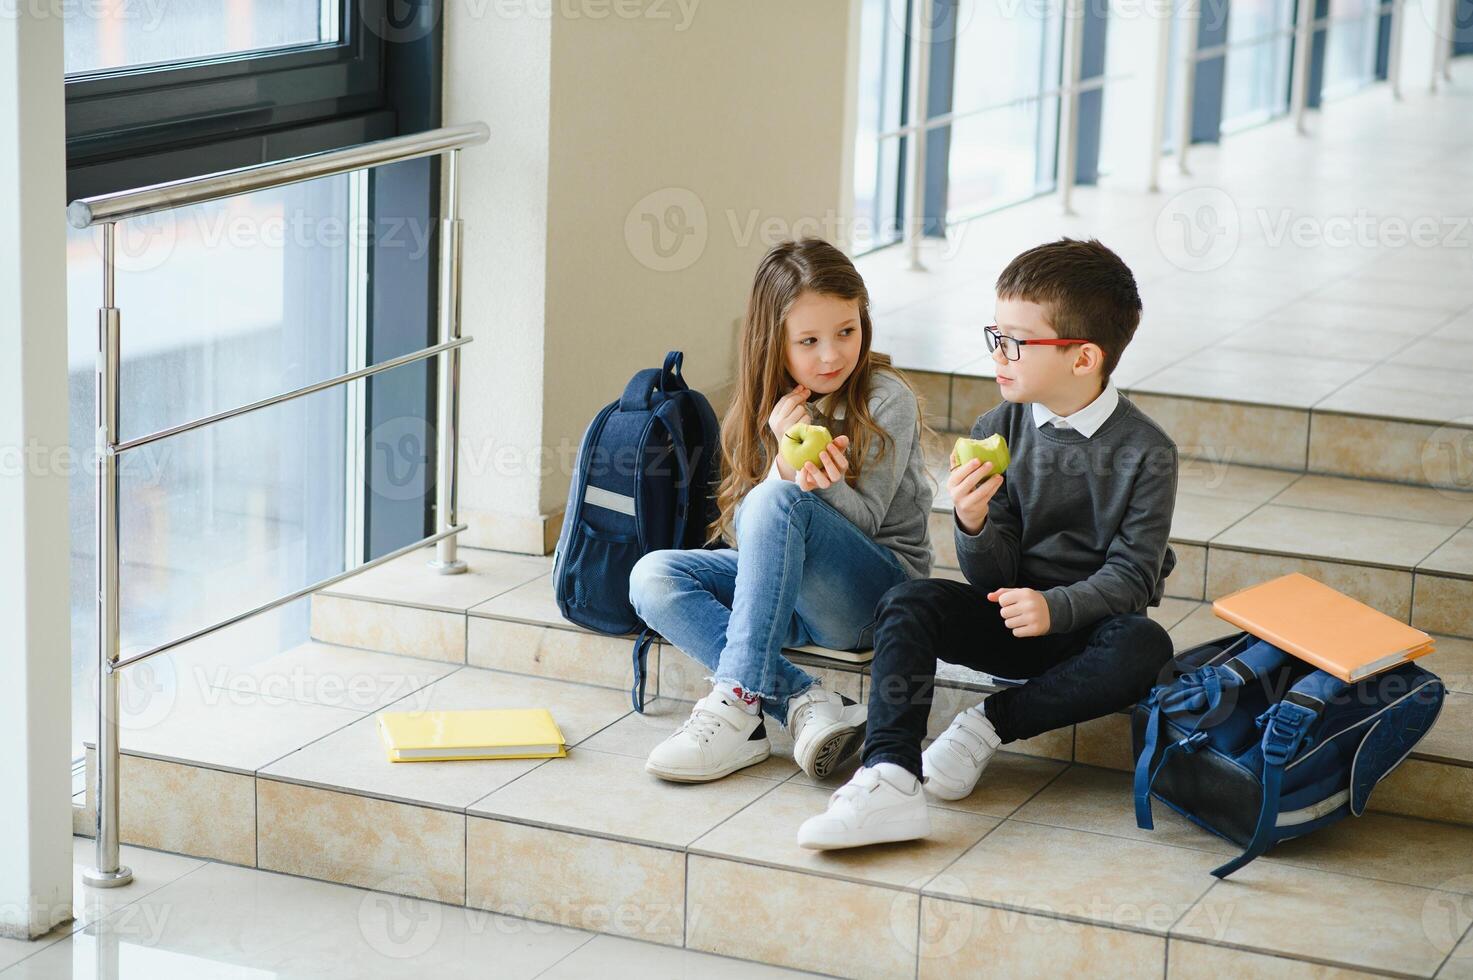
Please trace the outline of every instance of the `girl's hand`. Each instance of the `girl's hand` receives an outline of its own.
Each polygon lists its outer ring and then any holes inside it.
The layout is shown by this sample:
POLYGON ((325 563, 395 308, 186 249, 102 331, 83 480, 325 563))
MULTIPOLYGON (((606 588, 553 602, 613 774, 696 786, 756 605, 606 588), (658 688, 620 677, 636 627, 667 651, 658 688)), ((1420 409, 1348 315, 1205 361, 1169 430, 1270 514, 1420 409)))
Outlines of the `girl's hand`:
POLYGON ((1016 637, 1032 637, 1047 634, 1051 624, 1047 601, 1040 592, 1029 588, 997 589, 987 594, 987 600, 999 603, 999 611, 1006 625, 1016 637))
POLYGON ((768 422, 769 427, 780 444, 784 435, 791 426, 799 422, 807 422, 810 417, 804 404, 812 391, 805 386, 800 384, 780 399, 770 414, 768 422))
POLYGON ((805 464, 804 468, 796 473, 795 481, 800 489, 806 492, 826 488, 843 481, 849 467, 847 458, 844 454, 849 444, 848 435, 839 435, 820 454, 821 468, 810 462, 805 464))

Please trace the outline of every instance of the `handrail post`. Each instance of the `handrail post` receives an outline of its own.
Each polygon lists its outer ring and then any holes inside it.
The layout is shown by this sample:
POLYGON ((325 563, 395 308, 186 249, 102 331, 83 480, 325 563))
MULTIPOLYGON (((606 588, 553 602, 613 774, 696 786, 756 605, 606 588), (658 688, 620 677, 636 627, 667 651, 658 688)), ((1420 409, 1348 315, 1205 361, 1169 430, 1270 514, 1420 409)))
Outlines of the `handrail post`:
POLYGON ((1160 173, 1168 105, 1168 79, 1171 35, 1173 23, 1173 6, 1167 6, 1163 11, 1158 5, 1158 15, 1156 71, 1154 81, 1154 93, 1148 186, 1149 192, 1158 192, 1160 188, 1160 173))
POLYGON ((1181 100, 1176 138, 1177 167, 1180 174, 1188 175, 1188 156, 1192 141, 1192 129, 1194 113, 1196 74, 1198 63, 1198 43, 1200 35, 1200 24, 1201 12, 1199 3, 1188 3, 1185 8, 1183 26, 1185 55, 1181 64, 1181 100))
POLYGON ((1297 0, 1298 8, 1296 12, 1295 45, 1291 85, 1291 110, 1296 131, 1301 134, 1306 134, 1306 119, 1310 65, 1310 51, 1313 34, 1312 26, 1313 20, 1314 0, 1297 0))
POLYGON ((1429 92, 1435 93, 1438 89, 1440 75, 1451 82, 1450 56, 1452 43, 1456 28, 1456 4, 1447 0, 1435 0, 1435 24, 1433 32, 1434 44, 1429 85, 1429 92))
POLYGON ((907 158, 911 188, 905 233, 909 270, 926 271, 920 255, 924 236, 926 196, 926 150, 930 131, 926 126, 929 107, 930 50, 932 42, 931 21, 933 0, 913 0, 915 16, 911 29, 912 71, 911 81, 912 101, 910 124, 912 128, 907 158))
MULTIPOLYGON (((437 436, 436 518, 437 529, 443 531, 456 526, 458 462, 460 351, 457 347, 438 357, 436 430, 437 436)), ((439 291, 438 306, 439 340, 442 344, 461 337, 460 303, 462 224, 459 214, 459 149, 452 149, 441 156, 445 176, 440 225, 439 291)), ((467 572, 467 563, 457 558, 457 535, 450 534, 436 542, 436 556, 429 564, 443 576, 467 572)))
POLYGON ((119 550, 120 538, 118 457, 114 451, 118 435, 120 333, 120 312, 115 304, 115 260, 116 222, 102 224, 103 303, 99 311, 97 343, 95 460, 97 465, 96 524, 96 577, 98 610, 96 775, 95 788, 96 819, 95 866, 82 871, 83 881, 89 886, 103 888, 118 887, 132 882, 132 871, 119 863, 119 773, 120 765, 118 676, 114 668, 119 656, 119 550))
POLYGON ((1056 184, 1062 214, 1073 215, 1072 196, 1076 180, 1079 89, 1081 74, 1082 42, 1084 9, 1079 0, 1063 0, 1063 54, 1059 122, 1059 138, 1061 143, 1056 154, 1056 184))
POLYGON ((1390 0, 1389 15, 1389 28, 1387 76, 1393 99, 1399 102, 1402 98, 1401 77, 1401 38, 1403 25, 1402 18, 1404 13, 1402 0, 1390 0))

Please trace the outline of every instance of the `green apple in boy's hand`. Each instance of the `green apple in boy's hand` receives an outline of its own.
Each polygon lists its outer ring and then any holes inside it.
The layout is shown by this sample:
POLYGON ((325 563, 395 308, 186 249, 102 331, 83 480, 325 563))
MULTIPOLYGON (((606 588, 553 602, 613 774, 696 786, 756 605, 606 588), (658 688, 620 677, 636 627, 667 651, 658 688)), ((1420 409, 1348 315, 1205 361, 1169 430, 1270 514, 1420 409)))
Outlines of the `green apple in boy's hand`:
POLYGON ((801 471, 806 463, 811 462, 821 468, 820 456, 823 451, 833 440, 829 430, 821 425, 799 422, 788 428, 780 442, 780 451, 783 458, 794 471, 801 471))
POLYGON ((982 463, 993 462, 992 475, 1000 475, 1008 468, 1010 456, 1006 442, 1002 434, 995 434, 984 439, 958 438, 952 453, 953 468, 964 465, 970 460, 975 459, 982 463))

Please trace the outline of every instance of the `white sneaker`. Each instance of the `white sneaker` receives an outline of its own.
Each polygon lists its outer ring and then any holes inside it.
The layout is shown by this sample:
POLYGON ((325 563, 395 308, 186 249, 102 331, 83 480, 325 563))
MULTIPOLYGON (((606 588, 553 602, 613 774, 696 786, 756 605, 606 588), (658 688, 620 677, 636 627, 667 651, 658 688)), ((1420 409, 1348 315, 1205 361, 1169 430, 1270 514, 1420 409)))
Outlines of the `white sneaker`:
POLYGON ((1001 741, 994 727, 986 717, 981 706, 977 705, 960 713, 942 735, 924 750, 922 757, 923 782, 926 792, 942 800, 959 800, 969 796, 1001 741))
POLYGON ((683 726, 654 749, 647 758, 646 770, 663 779, 681 782, 702 782, 718 779, 740 769, 762 762, 769 757, 771 750, 762 715, 750 713, 717 692, 713 692, 697 702, 683 726))
POLYGON ((796 843, 805 848, 823 850, 916 839, 928 836, 930 829, 928 808, 919 784, 908 772, 902 774, 912 782, 909 792, 896 785, 888 775, 881 775, 877 768, 865 766, 858 769, 848 782, 833 793, 826 812, 807 819, 798 830, 796 843))
POLYGON ((833 772, 862 746, 867 722, 867 708, 840 694, 829 691, 815 683, 788 701, 787 728, 794 741, 794 760, 810 778, 821 779, 833 772))

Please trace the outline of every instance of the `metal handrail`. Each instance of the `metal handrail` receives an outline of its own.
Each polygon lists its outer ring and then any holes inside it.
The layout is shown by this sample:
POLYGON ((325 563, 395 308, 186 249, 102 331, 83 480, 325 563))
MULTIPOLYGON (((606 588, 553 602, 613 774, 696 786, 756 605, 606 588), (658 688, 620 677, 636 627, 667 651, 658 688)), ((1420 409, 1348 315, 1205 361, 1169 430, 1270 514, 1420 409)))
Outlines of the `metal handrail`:
POLYGON ((111 451, 120 453, 254 411, 298 398, 349 382, 366 378, 458 348, 472 341, 474 337, 462 337, 457 340, 432 346, 276 395, 118 443, 111 451))
POLYGON ((67 207, 68 221, 77 228, 100 226, 103 278, 97 338, 96 406, 97 526, 98 704, 95 867, 83 869, 83 881, 93 887, 116 887, 132 881, 132 871, 119 863, 119 768, 118 670, 305 596, 365 570, 434 543, 437 557, 429 563, 440 574, 464 573, 467 565, 456 557, 456 535, 468 527, 457 522, 460 348, 473 339, 461 335, 460 304, 462 222, 459 216, 459 150, 489 140, 489 127, 479 122, 77 200, 67 207), (325 177, 436 155, 443 156, 438 271, 438 343, 376 364, 125 441, 119 441, 121 311, 115 304, 116 225, 117 221, 325 177), (124 451, 432 357, 438 363, 436 532, 384 555, 124 659, 120 655, 120 508, 119 457, 124 451))
POLYGON ((1023 94, 960 111, 950 112, 929 117, 922 123, 911 123, 876 134, 872 139, 879 141, 908 136, 918 131, 931 131, 984 114, 1025 105, 1075 93, 1081 94, 1104 88, 1108 85, 1133 79, 1136 75, 1129 73, 1109 75, 1082 80, 1076 85, 1065 85, 1023 94))
POLYGON ((122 220, 296 183, 449 152, 489 141, 489 128, 484 122, 449 127, 330 150, 122 191, 76 199, 67 208, 68 223, 80 230, 99 223, 122 220))
MULTIPOLYGON (((1187 58, 1198 61, 1210 60, 1235 51, 1273 41, 1293 38, 1298 30, 1293 26, 1276 29, 1245 38, 1228 41, 1219 44, 1201 48, 1187 54, 1187 58)), ((1336 26, 1388 15, 1393 11, 1394 5, 1390 0, 1385 0, 1370 10, 1351 15, 1329 15, 1311 20, 1308 26, 1312 31, 1327 30, 1336 26)))
POLYGON ((117 661, 111 669, 115 671, 147 659, 259 614, 320 591, 376 566, 393 560, 467 529, 468 525, 460 524, 409 544, 337 574, 321 580, 232 616, 215 624, 197 629, 189 633, 117 661))

